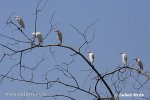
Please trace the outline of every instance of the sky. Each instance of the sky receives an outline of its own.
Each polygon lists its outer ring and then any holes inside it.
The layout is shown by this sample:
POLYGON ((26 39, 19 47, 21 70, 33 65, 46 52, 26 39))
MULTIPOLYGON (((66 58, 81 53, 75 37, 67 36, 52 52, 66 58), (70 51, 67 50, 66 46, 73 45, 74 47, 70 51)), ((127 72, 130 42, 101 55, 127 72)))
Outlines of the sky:
MULTIPOLYGON (((39 13, 37 25, 37 31, 41 32, 44 36, 47 34, 50 28, 50 20, 54 12, 55 13, 53 23, 57 23, 55 28, 58 29, 63 33, 63 44, 70 46, 76 49, 83 43, 83 39, 76 30, 73 29, 70 24, 71 24, 78 28, 82 32, 91 24, 96 20, 99 20, 88 30, 88 39, 91 39, 93 33, 95 32, 95 35, 93 41, 86 52, 82 52, 87 58, 88 56, 87 51, 93 51, 95 56, 95 61, 94 63, 98 71, 102 73, 112 70, 122 63, 121 60, 120 52, 124 51, 128 54, 128 59, 131 60, 137 57, 141 59, 144 65, 144 70, 149 72, 150 68, 149 57, 150 59, 150 47, 149 45, 150 41, 149 36, 150 38, 150 15, 149 11, 150 7, 150 0, 49 0, 44 9, 39 13)), ((28 41, 17 31, 12 31, 9 27, 3 28, 5 27, 5 23, 10 15, 14 12, 12 19, 15 23, 17 23, 13 17, 17 15, 21 17, 24 21, 26 27, 24 31, 30 37, 32 37, 32 32, 34 32, 34 28, 35 10, 38 0, 1 0, 0 3, 0 34, 4 34, 8 36, 14 37, 18 39, 28 41)), ((53 57, 48 48, 46 49, 36 48, 30 53, 25 54, 23 59, 24 61, 23 63, 28 66, 34 66, 43 58, 45 59, 35 72, 35 80, 44 81, 42 74, 55 67, 54 65, 60 65, 64 62, 70 62, 71 60, 70 54, 73 52, 62 48, 51 48, 55 53, 55 58, 53 57)), ((16 97, 6 96, 5 93, 16 92, 26 92, 31 91, 43 93, 52 94, 56 92, 64 93, 65 87, 57 86, 54 88, 49 89, 45 89, 45 86, 37 85, 14 81, 8 80, 10 79, 5 79, 0 85, 0 95, 3 100, 18 100, 22 99, 29 100, 40 100, 40 97, 16 97)), ((87 75, 86 72, 82 72, 81 70, 86 70, 90 68, 81 57, 75 56, 73 65, 71 65, 70 71, 79 79, 79 83, 83 84, 84 80, 87 75), (84 73, 84 75, 81 74, 84 73)), ((8 69, 18 61, 7 58, 2 62, 0 64, 0 74, 7 73, 8 69)), ((53 31, 47 39, 43 43, 43 45, 50 44, 55 44, 58 42, 57 37, 55 32, 53 31)), ((78 93, 72 94, 74 97, 78 96, 78 100, 90 100, 93 98, 85 94, 81 94, 78 93)), ((51 72, 53 73, 49 73, 49 78, 54 79, 61 76, 63 74, 51 72)), ((3 45, 11 41, 0 37, 0 43, 3 45)), ((27 79, 30 79, 30 71, 25 70, 23 74, 27 79)), ((15 67, 10 75, 17 76, 18 70, 19 68, 15 67)), ((7 51, 7 50, 0 46, 0 57, 2 56, 2 52, 7 51)), ((29 47, 29 45, 25 45, 19 44, 20 48, 29 47)), ((141 91, 146 95, 148 90, 145 89, 141 91)), ((130 91, 129 87, 123 91, 126 92, 130 91)), ((13 56, 16 59, 20 56, 19 55, 13 56)), ((121 100, 126 100, 126 98, 121 98, 121 100)), ((13 48, 18 48, 13 46, 9 46, 13 48)), ((39 6, 42 7, 43 3, 39 6)), ((43 100, 49 99, 48 97, 43 100)), ((138 100, 142 100, 140 97, 138 100)), ((129 100, 133 98, 128 98, 129 100)), ((87 83, 88 85, 91 83, 87 83)), ((134 63, 134 61, 131 62, 134 63)))

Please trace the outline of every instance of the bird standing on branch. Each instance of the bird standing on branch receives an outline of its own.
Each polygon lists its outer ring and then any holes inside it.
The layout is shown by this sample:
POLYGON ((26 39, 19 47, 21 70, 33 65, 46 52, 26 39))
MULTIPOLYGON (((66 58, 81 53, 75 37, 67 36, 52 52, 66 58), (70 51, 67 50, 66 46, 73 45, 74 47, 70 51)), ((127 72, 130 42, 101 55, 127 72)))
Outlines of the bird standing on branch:
POLYGON ((25 25, 21 17, 17 16, 15 17, 22 29, 23 27, 25 30, 25 25))
POLYGON ((125 67, 126 65, 127 67, 127 62, 128 58, 126 53, 122 52, 120 53, 122 57, 122 61, 125 67))
POLYGON ((137 58, 135 59, 134 59, 139 66, 141 70, 142 69, 143 71, 143 65, 142 61, 138 58, 137 58))
POLYGON ((94 58, 94 53, 92 52, 88 52, 89 56, 89 61, 90 59, 91 64, 93 64, 95 57, 94 58))
POLYGON ((40 32, 36 32, 36 36, 38 40, 40 46, 41 44, 42 46, 43 39, 42 34, 40 32))
POLYGON ((63 46, 62 45, 62 37, 63 39, 62 33, 58 30, 54 32, 57 32, 57 34, 59 41, 59 45, 63 46))

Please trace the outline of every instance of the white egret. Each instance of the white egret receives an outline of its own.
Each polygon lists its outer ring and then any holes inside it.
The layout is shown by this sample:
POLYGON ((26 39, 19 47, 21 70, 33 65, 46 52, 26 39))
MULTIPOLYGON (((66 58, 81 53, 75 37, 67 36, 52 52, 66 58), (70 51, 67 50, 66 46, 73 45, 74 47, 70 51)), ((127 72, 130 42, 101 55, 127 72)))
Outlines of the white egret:
POLYGON ((94 58, 94 53, 92 52, 88 52, 89 55, 89 59, 92 64, 93 64, 95 57, 94 58))
POLYGON ((17 16, 15 17, 21 27, 25 29, 25 25, 21 17, 17 16))
POLYGON ((58 30, 54 32, 57 32, 57 34, 59 41, 59 45, 62 45, 62 37, 63 39, 62 33, 58 30))
POLYGON ((122 61, 125 66, 127 66, 127 62, 128 58, 126 53, 122 52, 120 53, 122 57, 122 61))
POLYGON ((36 32, 36 36, 38 40, 40 46, 42 44, 43 40, 42 34, 40 32, 36 32))
POLYGON ((143 71, 143 64, 141 60, 142 59, 137 58, 135 59, 134 59, 139 66, 141 70, 142 69, 143 71))

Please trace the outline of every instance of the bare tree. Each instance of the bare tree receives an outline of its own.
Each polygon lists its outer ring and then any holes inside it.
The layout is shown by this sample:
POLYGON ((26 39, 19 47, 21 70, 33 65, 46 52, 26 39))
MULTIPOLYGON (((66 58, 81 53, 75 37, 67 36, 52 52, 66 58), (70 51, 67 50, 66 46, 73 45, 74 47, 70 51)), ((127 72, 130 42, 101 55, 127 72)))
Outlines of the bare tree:
MULTIPOLYGON (((104 73, 97 70, 97 66, 91 63, 88 59, 87 55, 87 51, 89 51, 90 44, 93 42, 95 35, 94 25, 100 20, 96 20, 89 25, 81 32, 75 25, 69 24, 73 30, 79 35, 82 40, 80 45, 78 48, 62 43, 62 45, 48 43, 45 41, 49 41, 50 34, 54 32, 57 28, 58 23, 54 23, 55 14, 54 12, 50 19, 49 30, 47 30, 47 34, 43 35, 43 44, 39 46, 36 42, 36 38, 32 36, 28 36, 24 29, 20 28, 14 19, 13 14, 9 17, 6 23, 6 28, 11 29, 10 33, 11 32, 18 34, 18 33, 24 38, 20 40, 17 37, 17 35, 13 37, 4 34, 0 34, 0 36, 8 41, 0 45, 2 49, 1 55, 0 62, 7 62, 11 61, 13 63, 9 64, 9 67, 6 73, 0 75, 1 83, 5 80, 8 79, 14 82, 17 81, 22 85, 22 82, 36 86, 39 85, 44 86, 44 88, 50 91, 54 91, 51 89, 56 89, 58 90, 57 86, 61 86, 67 89, 63 93, 59 94, 59 92, 52 95, 48 95, 40 97, 43 100, 46 98, 61 99, 70 99, 72 100, 81 99, 73 95, 76 94, 85 94, 94 100, 119 100, 120 94, 125 88, 130 86, 134 89, 136 93, 139 93, 142 88, 148 90, 150 75, 150 73, 143 70, 141 71, 134 62, 127 65, 128 66, 120 65, 116 66, 115 70, 110 70, 104 73), (49 61, 47 56, 42 56, 36 63, 35 61, 29 62, 27 57, 36 57, 35 52, 39 51, 37 50, 41 50, 40 53, 46 52, 48 56, 52 57, 54 61, 59 59, 59 55, 55 52, 63 52, 61 53, 67 52, 68 61, 67 60, 61 61, 62 63, 55 64, 53 65, 49 65, 49 61), (81 67, 82 65, 78 67, 76 64, 76 58, 79 58, 81 62, 85 62, 84 66, 85 70, 81 67), (130 80, 135 81, 134 85, 130 83, 129 84, 130 80), (76 74, 73 68, 74 66, 77 68, 76 74), (83 82, 78 78, 80 75, 83 79, 83 82), (41 72, 39 70, 46 68, 41 72), (38 76, 37 74, 38 71, 38 76)), ((34 25, 34 32, 36 33, 38 29, 37 28, 39 19, 39 15, 44 9, 48 1, 40 0, 36 6, 34 16, 35 16, 34 25)), ((143 96, 142 99, 150 100, 150 97, 143 96)))

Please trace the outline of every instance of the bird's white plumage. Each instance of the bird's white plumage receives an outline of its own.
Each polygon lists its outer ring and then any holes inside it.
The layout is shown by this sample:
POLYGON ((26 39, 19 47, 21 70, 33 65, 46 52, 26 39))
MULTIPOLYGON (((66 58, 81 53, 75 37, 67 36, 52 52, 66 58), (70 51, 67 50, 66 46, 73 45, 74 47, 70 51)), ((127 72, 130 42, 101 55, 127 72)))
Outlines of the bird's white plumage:
POLYGON ((15 17, 21 27, 25 29, 25 25, 21 17, 17 16, 15 17))
POLYGON ((60 31, 56 31, 57 33, 58 39, 61 46, 62 44, 62 39, 63 37, 61 32, 60 31))
POLYGON ((92 52, 87 53, 89 54, 89 59, 91 63, 93 63, 95 58, 94 55, 94 53, 92 52))
POLYGON ((40 32, 36 32, 36 36, 40 45, 42 44, 43 40, 42 34, 40 32))
POLYGON ((127 62, 128 58, 126 53, 120 53, 122 57, 122 61, 124 65, 127 65, 127 62))
POLYGON ((36 37, 36 33, 34 32, 33 31, 32 36, 36 37))
POLYGON ((143 65, 142 61, 138 58, 134 59, 136 60, 136 63, 141 67, 139 68, 143 70, 143 65))

